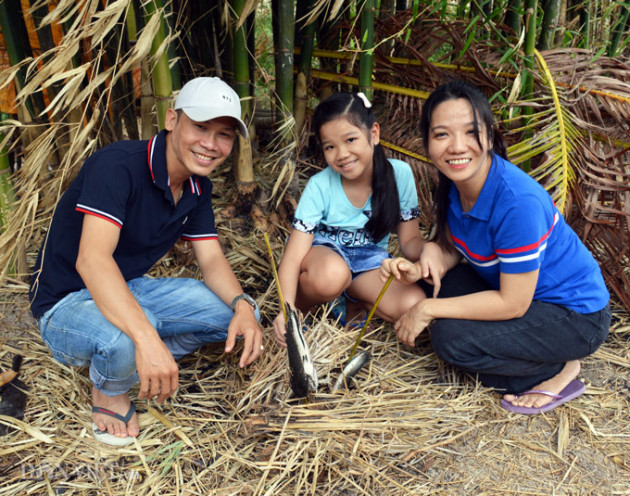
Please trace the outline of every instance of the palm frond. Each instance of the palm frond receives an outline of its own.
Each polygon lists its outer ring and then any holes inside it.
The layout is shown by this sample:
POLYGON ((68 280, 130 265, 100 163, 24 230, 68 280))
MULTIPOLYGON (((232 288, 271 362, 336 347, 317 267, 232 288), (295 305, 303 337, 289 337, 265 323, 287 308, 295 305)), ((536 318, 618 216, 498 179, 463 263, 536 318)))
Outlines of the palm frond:
POLYGON ((578 152, 583 146, 582 137, 572 118, 572 114, 567 110, 566 97, 556 85, 553 77, 542 55, 535 49, 535 55, 539 65, 541 86, 547 90, 546 96, 541 89, 535 106, 540 110, 527 118, 527 125, 518 129, 519 134, 525 131, 532 131, 533 137, 514 144, 508 150, 509 159, 517 165, 539 156, 543 157, 542 162, 532 171, 532 176, 545 186, 552 196, 559 210, 564 214, 570 192, 570 186, 575 177, 575 170, 585 158, 578 152))

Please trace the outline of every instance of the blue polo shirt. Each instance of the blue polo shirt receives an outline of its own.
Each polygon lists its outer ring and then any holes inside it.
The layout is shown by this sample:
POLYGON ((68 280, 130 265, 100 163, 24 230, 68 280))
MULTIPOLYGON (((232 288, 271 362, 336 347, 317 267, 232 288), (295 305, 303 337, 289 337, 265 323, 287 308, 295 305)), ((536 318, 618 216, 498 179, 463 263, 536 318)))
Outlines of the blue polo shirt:
POLYGON ((94 215, 112 223, 120 229, 120 238, 113 256, 126 281, 141 276, 169 251, 178 239, 196 240, 217 238, 211 199, 212 184, 207 177, 192 176, 184 187, 183 196, 175 206, 169 184, 169 179, 166 167, 166 130, 147 141, 120 141, 102 148, 86 160, 78 175, 58 202, 49 231, 37 258, 30 294, 33 315, 38 318, 69 293, 82 289, 86 286, 75 268, 84 215, 94 215))
POLYGON ((453 243, 457 249, 492 287, 499 289, 501 273, 524 273, 540 269, 534 299, 568 307, 580 313, 589 313, 601 310, 608 303, 609 297, 599 266, 590 253, 564 219, 543 187, 519 168, 498 156, 494 156, 488 176, 477 201, 469 212, 463 212, 458 191, 453 183, 449 197, 450 204, 447 219, 453 243))

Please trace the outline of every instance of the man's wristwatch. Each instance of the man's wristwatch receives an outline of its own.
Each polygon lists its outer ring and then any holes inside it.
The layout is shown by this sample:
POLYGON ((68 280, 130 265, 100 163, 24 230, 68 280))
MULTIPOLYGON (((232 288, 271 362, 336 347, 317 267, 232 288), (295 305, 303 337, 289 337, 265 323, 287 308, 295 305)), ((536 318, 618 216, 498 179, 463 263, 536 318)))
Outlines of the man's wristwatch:
POLYGON ((252 297, 245 293, 242 293, 234 298, 231 303, 230 307, 232 311, 235 311, 235 307, 238 302, 242 300, 244 300, 250 305, 251 305, 254 310, 256 310, 257 306, 256 302, 252 297))

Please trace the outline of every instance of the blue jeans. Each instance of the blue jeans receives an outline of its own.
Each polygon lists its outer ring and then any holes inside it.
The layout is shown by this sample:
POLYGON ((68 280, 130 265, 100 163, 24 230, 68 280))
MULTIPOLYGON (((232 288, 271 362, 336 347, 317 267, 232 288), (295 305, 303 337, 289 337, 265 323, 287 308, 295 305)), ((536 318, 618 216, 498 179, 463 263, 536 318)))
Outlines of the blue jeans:
MULTIPOLYGON (((135 362, 135 346, 129 337, 108 321, 96 306, 86 288, 66 296, 40 318, 38 324, 44 341, 51 351, 54 358, 62 363, 77 366, 89 366, 90 377, 97 389, 110 396, 126 393, 139 380, 135 362)), ((226 341, 228 326, 233 316, 232 310, 224 303, 200 280, 181 278, 157 278, 141 277, 127 282, 131 292, 143 309, 148 318, 176 360, 208 343, 226 341)), ((255 314, 259 319, 258 309, 255 314)))
MULTIPOLYGON (((504 393, 520 393, 558 374, 568 361, 581 359, 595 352, 607 337, 611 318, 609 305, 595 313, 581 314, 562 306, 534 300, 523 317, 502 321, 480 321, 457 319, 437 319, 430 328, 432 345, 437 355, 446 362, 478 375, 481 383, 504 393)), ((443 280, 439 297, 452 297, 490 289, 486 282, 467 264, 461 264, 449 272, 443 280)))

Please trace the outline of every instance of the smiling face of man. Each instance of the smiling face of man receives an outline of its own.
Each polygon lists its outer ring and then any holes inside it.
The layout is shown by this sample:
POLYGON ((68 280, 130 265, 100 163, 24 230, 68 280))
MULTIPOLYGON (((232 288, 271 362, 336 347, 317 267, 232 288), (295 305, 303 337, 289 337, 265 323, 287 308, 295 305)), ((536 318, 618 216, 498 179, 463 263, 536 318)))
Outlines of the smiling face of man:
POLYGON ((169 109, 166 118, 165 127, 168 132, 167 137, 167 166, 171 181, 182 182, 192 175, 207 176, 226 160, 233 148, 236 137, 236 121, 231 117, 220 117, 204 122, 193 121, 184 112, 169 109))

